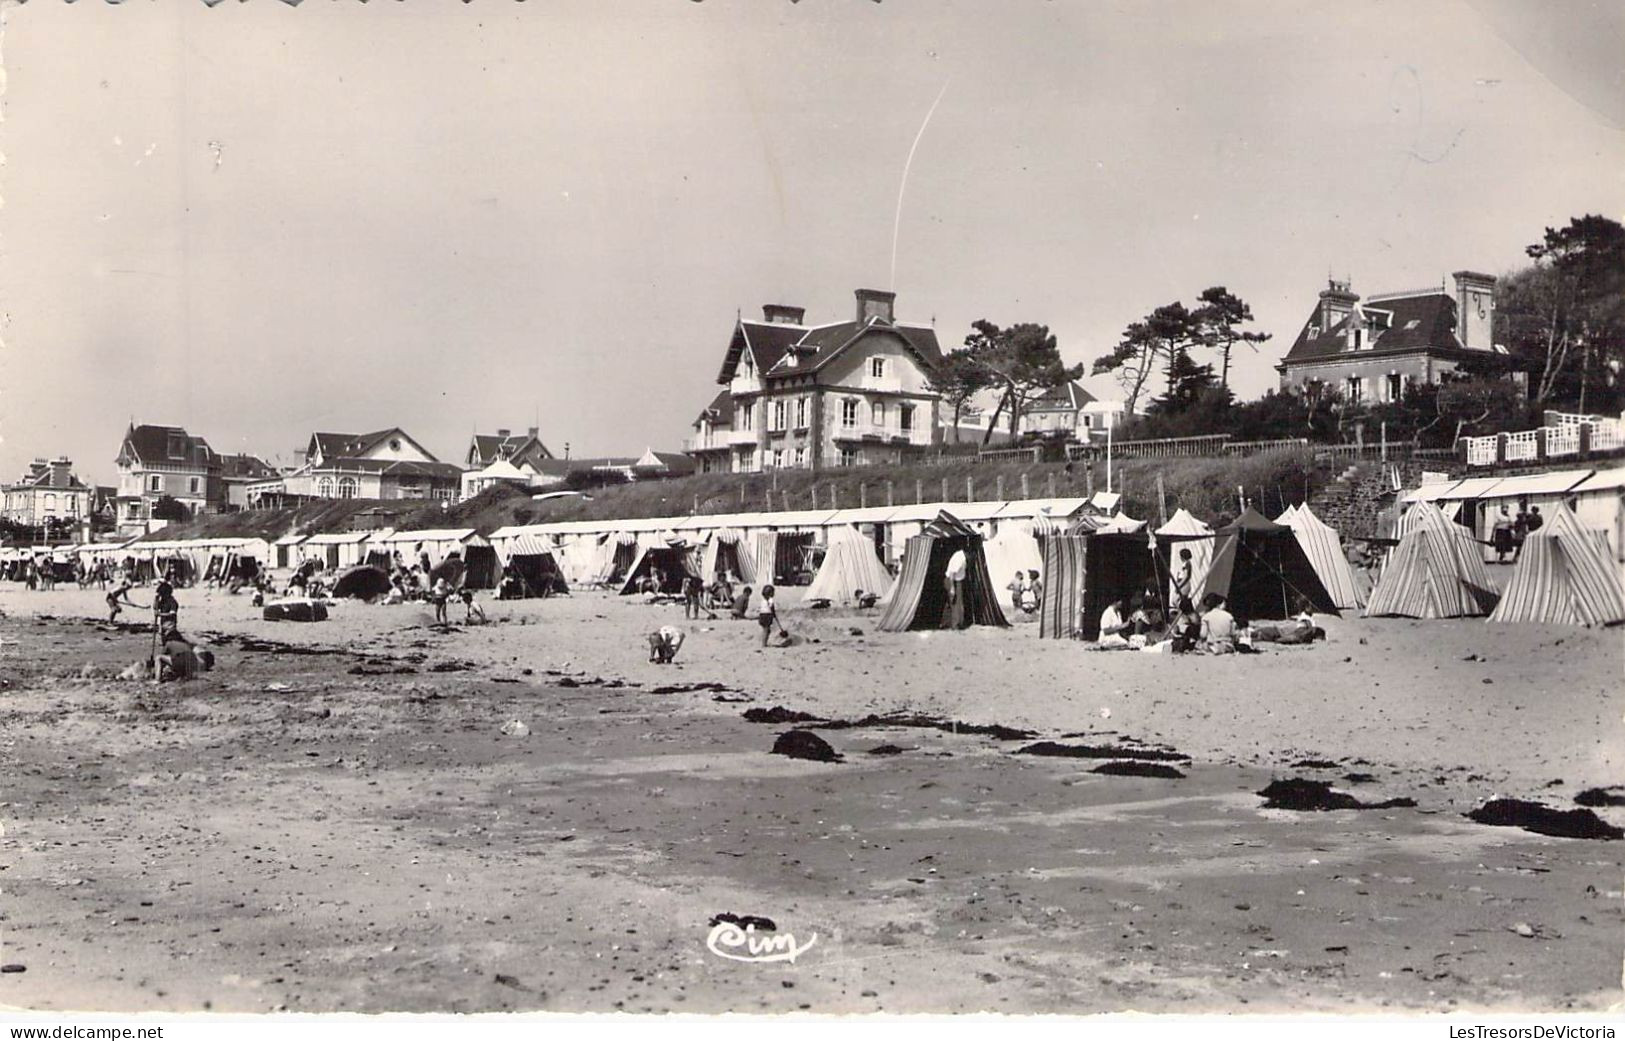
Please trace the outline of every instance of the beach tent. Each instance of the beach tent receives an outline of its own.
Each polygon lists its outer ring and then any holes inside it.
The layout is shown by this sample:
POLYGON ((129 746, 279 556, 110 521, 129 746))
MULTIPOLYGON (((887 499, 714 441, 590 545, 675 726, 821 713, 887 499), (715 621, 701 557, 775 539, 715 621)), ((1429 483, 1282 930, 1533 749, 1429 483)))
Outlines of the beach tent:
POLYGON ((349 568, 342 573, 334 584, 331 592, 334 597, 370 600, 387 595, 391 589, 391 584, 387 573, 380 568, 368 565, 357 565, 349 568))
POLYGON ((529 597, 569 592, 569 587, 560 567, 553 547, 539 535, 522 534, 498 544, 499 554, 506 576, 516 576, 520 581, 523 595, 529 597))
POLYGON ((1147 522, 1133 519, 1122 513, 1118 513, 1105 518, 1096 526, 1095 531, 1105 534, 1130 534, 1143 531, 1147 526, 1147 522))
POLYGON ((291 534, 277 538, 273 544, 274 560, 273 566, 280 568, 288 568, 296 566, 299 560, 298 548, 308 536, 297 534, 291 534))
POLYGON ((1608 538, 1615 562, 1625 562, 1625 467, 1598 471, 1569 491, 1568 496, 1578 521, 1584 527, 1603 531, 1608 538))
POLYGON ((679 593, 681 579, 685 576, 698 576, 700 572, 700 548, 673 535, 669 538, 656 537, 638 542, 636 556, 620 585, 619 592, 622 596, 634 593, 639 580, 658 571, 666 577, 660 593, 679 593))
POLYGON ((996 536, 983 542, 983 550, 990 577, 1002 596, 1008 594, 1008 585, 1018 571, 1025 575, 1030 571, 1042 574, 1044 563, 1043 554, 1038 540, 1033 533, 1034 522, 1015 519, 1000 521, 996 536))
POLYGON ((1365 598, 1342 547, 1338 532, 1322 521, 1307 504, 1291 508, 1283 515, 1287 520, 1277 521, 1290 527, 1335 606, 1341 609, 1358 609, 1364 606, 1365 598))
POLYGON ((946 511, 942 511, 919 534, 908 540, 901 570, 879 624, 882 631, 900 631, 943 628, 946 620, 947 593, 944 578, 950 558, 957 550, 965 553, 967 566, 963 589, 963 625, 1007 626, 982 551, 982 538, 971 528, 946 511))
POLYGON ((318 533, 305 539, 298 551, 307 558, 316 558, 328 569, 343 569, 365 562, 364 546, 371 534, 367 532, 318 533))
POLYGON ((1526 537, 1513 572, 1489 622, 1535 622, 1588 625, 1604 625, 1625 621, 1625 589, 1612 557, 1605 532, 1582 527, 1572 511, 1560 504, 1552 508, 1543 526, 1526 537))
POLYGON ((837 604, 853 604, 859 591, 883 597, 892 588, 893 578, 876 553, 874 541, 866 537, 853 526, 830 528, 828 546, 823 562, 803 598, 804 604, 821 598, 837 604))
POLYGON ((1308 600, 1314 610, 1337 615, 1338 610, 1302 548, 1292 528, 1272 522, 1249 506, 1240 517, 1217 532, 1213 558, 1195 601, 1199 604, 1209 593, 1224 596, 1231 614, 1245 620, 1284 619, 1294 615, 1298 599, 1308 600))
POLYGON ((756 531, 754 566, 757 579, 763 584, 791 584, 806 571, 808 564, 808 553, 814 545, 817 533, 811 529, 792 528, 788 529, 773 528, 756 531))
POLYGON ((1367 616, 1401 616, 1417 618, 1440 618, 1487 615, 1493 607, 1497 596, 1476 542, 1465 528, 1448 520, 1431 501, 1416 501, 1406 515, 1408 529, 1392 552, 1366 607, 1367 616))
POLYGON ((1215 535, 1211 527, 1181 507, 1169 520, 1155 531, 1164 568, 1169 576, 1169 608, 1177 608, 1180 594, 1173 581, 1181 569, 1180 550, 1188 551, 1191 556, 1191 572, 1190 587, 1183 592, 1194 600, 1204 582, 1212 560, 1215 543, 1215 535))
POLYGON ((756 570, 753 546, 741 530, 733 528, 721 528, 711 532, 701 551, 700 572, 703 580, 709 583, 722 576, 731 575, 736 583, 754 584, 756 580, 756 570))
POLYGON ((640 550, 639 541, 636 535, 629 532, 620 531, 608 534, 600 545, 594 584, 605 586, 618 586, 623 582, 629 570, 637 560, 640 550))
POLYGON ((1098 639, 1100 616, 1108 605, 1118 598, 1129 599, 1159 585, 1159 570, 1149 539, 1139 534, 1089 532, 1051 535, 1044 540, 1044 585, 1040 613, 1040 637, 1058 639, 1098 639))

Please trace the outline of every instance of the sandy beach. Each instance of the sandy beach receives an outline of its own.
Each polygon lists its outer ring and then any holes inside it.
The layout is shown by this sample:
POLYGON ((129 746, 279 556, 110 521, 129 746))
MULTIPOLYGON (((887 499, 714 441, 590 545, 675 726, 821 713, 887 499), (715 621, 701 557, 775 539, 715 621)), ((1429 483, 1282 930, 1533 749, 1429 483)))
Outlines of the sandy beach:
POLYGON ((1619 632, 1334 620, 1327 644, 1215 660, 1099 652, 1037 639, 1035 625, 929 636, 875 633, 872 618, 786 609, 798 646, 761 651, 751 622, 683 622, 681 608, 600 594, 487 605, 491 625, 433 630, 426 608, 339 604, 326 624, 263 623, 244 597, 182 589, 184 629, 213 635, 220 666, 195 682, 158 685, 109 678, 146 651, 142 631, 95 622, 99 593, 3 591, 3 669, 5 961, 25 968, 0 978, 0 1003, 29 1008, 809 1011, 1600 1008, 1620 999, 1621 846, 1472 824, 1461 814, 1489 795, 1523 795, 1565 809, 1579 790, 1620 781, 1619 632), (938 717, 950 725, 818 729, 844 760, 807 763, 767 754, 785 725, 746 723, 743 710, 777 705, 838 721, 896 712, 938 717), (793 963, 730 962, 705 946, 715 915, 763 916, 810 948, 793 963), (1408 796, 1415 808, 1311 813, 1264 809, 1258 790, 1287 776, 1325 780, 1368 801, 1408 796), (1016 754, 1034 739, 1106 745, 1172 755, 1181 779, 1098 775, 1095 761, 1016 754), (664 622, 691 629, 677 666, 649 665, 642 633, 664 622), (969 728, 984 723, 1030 732, 1011 740, 969 728))

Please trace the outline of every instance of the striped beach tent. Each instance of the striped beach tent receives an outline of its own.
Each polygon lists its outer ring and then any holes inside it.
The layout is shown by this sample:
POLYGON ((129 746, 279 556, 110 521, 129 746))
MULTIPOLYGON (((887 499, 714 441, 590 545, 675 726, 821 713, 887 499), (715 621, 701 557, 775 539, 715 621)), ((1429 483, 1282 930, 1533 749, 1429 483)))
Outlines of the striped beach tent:
POLYGON ((1612 561, 1606 532, 1582 527, 1573 512, 1564 504, 1553 506, 1543 526, 1526 537, 1511 577, 1489 622, 1537 622, 1586 625, 1604 625, 1625 621, 1625 587, 1612 561))
POLYGON ((1432 502, 1417 501, 1405 516, 1408 529, 1392 552, 1381 577, 1368 602, 1365 613, 1369 616, 1398 616, 1418 618, 1444 618, 1488 615, 1497 601, 1493 583, 1480 556, 1479 545, 1464 528, 1448 520, 1432 502))
POLYGON ((907 541, 902 569, 878 625, 883 632, 950 628, 955 618, 960 626, 980 625, 1005 626, 1009 624, 1001 609, 983 556, 981 535, 947 511, 942 511, 917 534, 907 541), (966 557, 966 574, 963 584, 964 601, 961 610, 949 612, 945 576, 952 555, 962 550, 966 557))
POLYGON ((1114 599, 1135 597, 1159 585, 1158 570, 1149 539, 1137 534, 1102 533, 1055 535, 1044 539, 1044 587, 1039 620, 1040 637, 1056 639, 1097 639, 1100 614, 1114 599))
POLYGON ((757 577, 753 543, 738 528, 721 528, 712 532, 701 550, 700 575, 707 583, 712 582, 722 575, 731 574, 737 582, 748 585, 756 583, 757 577))
POLYGON ((804 593, 803 602, 809 603, 815 600, 827 600, 837 604, 852 604, 858 591, 883 597, 892 589, 893 577, 879 559, 873 540, 865 537, 852 525, 842 525, 830 528, 828 548, 818 572, 804 593))
POLYGON ((1283 515, 1286 519, 1279 522, 1291 528, 1301 547, 1331 598, 1334 605, 1341 609, 1362 608, 1365 602, 1342 547, 1338 532, 1320 519, 1307 504, 1291 508, 1283 515))

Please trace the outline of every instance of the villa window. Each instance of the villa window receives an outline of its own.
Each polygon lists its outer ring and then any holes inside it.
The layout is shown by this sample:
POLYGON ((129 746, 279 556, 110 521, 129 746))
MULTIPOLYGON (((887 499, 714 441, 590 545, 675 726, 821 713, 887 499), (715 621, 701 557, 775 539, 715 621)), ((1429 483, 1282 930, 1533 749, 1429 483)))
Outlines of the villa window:
POLYGON ((839 452, 839 465, 843 467, 849 467, 858 465, 858 454, 856 450, 850 447, 843 446, 839 452))
POLYGON ((799 428, 804 428, 808 426, 808 406, 809 398, 802 396, 796 400, 796 426, 799 428))
POLYGON ((915 406, 907 404, 899 406, 899 423, 900 429, 904 432, 911 432, 913 429, 913 421, 915 406))
POLYGON ((149 479, 149 490, 155 493, 159 493, 163 491, 163 480, 161 475, 154 474, 149 479))
POLYGON ((886 420, 886 411, 884 403, 877 402, 872 404, 871 409, 871 421, 873 426, 877 428, 884 428, 886 420))
POLYGON ((195 495, 200 492, 200 478, 196 477, 191 477, 189 483, 189 493, 195 495))
POLYGON ((873 379, 883 379, 885 376, 885 359, 880 357, 871 359, 870 372, 873 379))
POLYGON ((855 428, 858 421, 858 399, 847 398, 842 400, 841 407, 841 414, 842 426, 846 428, 855 428))
POLYGON ((800 468, 804 468, 806 460, 806 451, 805 447, 796 447, 794 454, 795 467, 800 468))
POLYGON ((322 477, 317 483, 317 496, 324 498, 331 498, 333 495, 333 481, 327 477, 322 477))
POLYGON ((1362 400, 1364 379, 1357 376, 1350 376, 1346 382, 1346 391, 1348 402, 1352 404, 1359 404, 1362 400))
POLYGON ((772 453, 771 462, 771 466, 776 469, 784 467, 784 449, 774 449, 772 453))
POLYGON ((754 404, 746 404, 740 411, 740 415, 741 419, 740 428, 747 431, 753 429, 754 415, 754 404))
POLYGON ((1390 373, 1387 377, 1387 400, 1396 403, 1402 401, 1404 389, 1404 377, 1396 373, 1390 373))
POLYGON ((785 430, 787 423, 787 402, 781 400, 773 402, 773 430, 785 430))
POLYGON ((337 485, 338 493, 338 497, 342 499, 351 499, 357 497, 358 487, 356 479, 352 477, 344 477, 339 480, 337 485))

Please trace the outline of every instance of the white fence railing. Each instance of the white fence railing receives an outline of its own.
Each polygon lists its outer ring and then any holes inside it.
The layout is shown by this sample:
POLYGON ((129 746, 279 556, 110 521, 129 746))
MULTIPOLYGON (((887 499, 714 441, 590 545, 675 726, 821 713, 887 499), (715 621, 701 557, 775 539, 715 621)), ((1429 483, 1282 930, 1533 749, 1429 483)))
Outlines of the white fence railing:
POLYGON ((1578 425, 1564 425, 1547 428, 1546 453, 1548 457, 1559 457, 1579 454, 1580 448, 1580 429, 1578 425))
POLYGON ((1500 463, 1515 464, 1581 455, 1582 450, 1591 453, 1625 450, 1625 422, 1614 418, 1547 412, 1550 425, 1537 429, 1484 437, 1463 438, 1468 466, 1492 466, 1500 463), (1501 446, 1504 439, 1504 455, 1501 446))
POLYGON ((1539 457, 1539 431, 1529 430, 1507 435, 1506 456, 1507 462, 1515 462, 1536 461, 1539 457))

